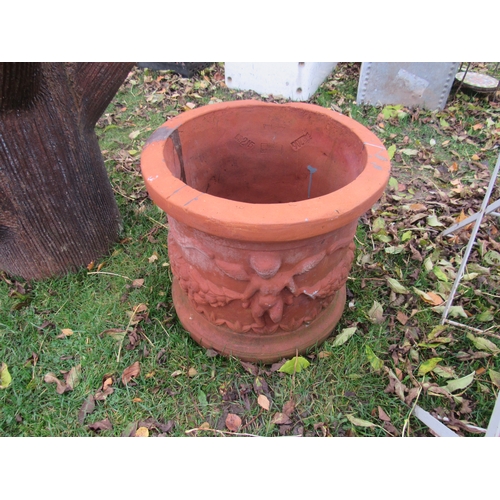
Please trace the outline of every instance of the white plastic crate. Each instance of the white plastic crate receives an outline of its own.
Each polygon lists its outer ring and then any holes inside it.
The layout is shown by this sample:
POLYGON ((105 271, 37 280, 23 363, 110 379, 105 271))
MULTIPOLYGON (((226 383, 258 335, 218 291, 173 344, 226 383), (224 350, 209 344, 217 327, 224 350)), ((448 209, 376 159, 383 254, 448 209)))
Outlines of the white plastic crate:
POLYGON ((247 90, 252 90, 260 94, 266 94, 275 96, 279 95, 295 101, 306 101, 313 95, 321 84, 334 69, 337 63, 332 62, 225 62, 225 81, 227 86, 232 89, 247 90))
POLYGON ((358 104, 381 105, 402 105, 410 107, 420 107, 431 110, 440 110, 445 107, 459 64, 455 62, 366 62, 362 64, 357 97, 358 104))

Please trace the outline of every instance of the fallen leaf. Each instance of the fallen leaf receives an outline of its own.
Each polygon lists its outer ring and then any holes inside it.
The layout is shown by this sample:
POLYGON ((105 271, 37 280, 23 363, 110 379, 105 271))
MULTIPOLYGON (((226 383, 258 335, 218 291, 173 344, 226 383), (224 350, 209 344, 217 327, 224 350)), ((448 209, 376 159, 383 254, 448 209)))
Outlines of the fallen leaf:
POLYGON ((299 373, 310 365, 309 361, 304 358, 300 356, 299 357, 295 357, 289 360, 279 368, 278 372, 283 372, 291 375, 295 373, 299 373))
POLYGON ((58 394, 62 394, 66 392, 68 390, 66 384, 61 381, 56 377, 54 373, 50 372, 44 376, 44 382, 49 383, 55 383, 57 387, 56 386, 56 391, 58 394))
POLYGON ((278 412, 279 413, 275 413, 271 421, 271 423, 280 425, 284 425, 292 423, 291 418, 290 420, 289 416, 284 413, 278 412))
POLYGON ((253 386, 255 393, 258 394, 269 393, 269 389, 268 385, 266 381, 263 377, 259 376, 257 376, 254 381, 253 386))
POLYGON ((409 319, 408 316, 401 311, 398 311, 396 318, 403 326, 407 323, 409 319))
POLYGON ((295 402, 292 400, 288 400, 284 405, 282 410, 283 411, 281 412, 290 417, 293 412, 294 412, 295 408, 295 402))
POLYGON ((472 373, 464 377, 458 379, 452 380, 447 383, 445 387, 450 393, 455 391, 464 389, 470 385, 474 380, 475 372, 472 372, 472 373))
POLYGON ((197 370, 193 367, 192 367, 190 368, 189 368, 188 372, 188 376, 191 378, 197 375, 198 374, 197 370))
POLYGON ((65 329, 61 329, 61 334, 55 337, 58 338, 65 338, 74 334, 74 332, 73 330, 68 328, 63 328, 65 329))
POLYGON ((93 423, 88 425, 88 429, 89 429, 95 432, 99 432, 103 430, 111 430, 113 427, 111 423, 107 417, 106 419, 96 422, 93 423))
POLYGON ((334 353, 327 351, 320 351, 318 354, 318 358, 321 359, 327 358, 331 356, 334 353))
POLYGON ((0 389, 6 389, 11 383, 12 379, 10 373, 9 373, 7 364, 2 362, 2 364, 0 368, 0 389))
POLYGON ((77 365, 77 366, 71 368, 69 372, 65 375, 65 381, 66 385, 70 388, 67 390, 73 390, 76 386, 78 383, 80 378, 81 372, 81 365, 77 365))
POLYGON ((174 378, 179 376, 183 374, 183 371, 181 370, 177 370, 175 371, 171 374, 171 378, 172 377, 174 378))
POLYGON ((208 405, 208 401, 205 392, 200 389, 198 391, 198 400, 201 406, 204 407, 208 405))
POLYGON ((490 352, 495 355, 499 353, 500 350, 494 343, 487 339, 482 337, 476 337, 468 332, 467 337, 474 345, 478 350, 490 352))
POLYGON ((410 149, 402 149, 401 152, 402 153, 408 156, 414 156, 418 154, 418 150, 410 149))
POLYGON ((240 361, 240 363, 245 370, 249 373, 255 376, 257 376, 259 371, 257 366, 253 364, 248 362, 240 361))
POLYGON ((372 323, 376 324, 380 324, 384 321, 383 314, 383 308, 382 306, 379 302, 375 301, 368 313, 368 317, 372 323))
MULTIPOLYGON (((468 318, 468 317, 462 306, 451 306, 449 310, 449 316, 457 318, 458 317, 468 318)), ((445 308, 445 306, 441 305, 434 307, 431 309, 439 313, 443 313, 445 308)))
POLYGON ((388 283, 390 287, 395 293, 404 294, 408 294, 409 290, 405 287, 399 283, 399 281, 393 278, 386 278, 388 283))
POLYGON ((159 257, 157 253, 156 252, 152 252, 154 253, 148 258, 148 262, 151 263, 152 263, 159 259, 159 257))
POLYGON ((143 286, 145 280, 143 279, 134 279, 132 282, 132 287, 135 288, 139 288, 143 286))
POLYGON ((79 366, 74 367, 68 372, 64 373, 64 382, 58 379, 56 375, 51 372, 47 373, 44 377, 44 381, 47 383, 56 383, 56 392, 59 394, 64 394, 65 392, 72 391, 77 384, 78 383, 81 370, 81 365, 77 365, 79 366))
MULTIPOLYGON (((440 296, 433 292, 424 292, 414 287, 413 288, 414 292, 421 297, 424 302, 431 304, 435 306, 438 306, 443 303, 443 299, 440 296)), ((435 307, 434 310, 438 310, 438 307, 435 307)), ((444 306, 440 306, 443 307, 444 310, 444 306)))
POLYGON ((378 415, 379 419, 385 422, 390 422, 391 420, 390 418, 384 410, 379 406, 378 407, 378 415))
POLYGON ((438 219, 436 215, 432 215, 427 217, 427 224, 432 227, 444 227, 444 223, 443 225, 438 219))
POLYGON ((95 400, 93 395, 89 394, 79 411, 78 416, 78 421, 82 426, 87 415, 91 414, 95 409, 95 400))
POLYGON ((137 397, 136 397, 132 399, 132 402, 136 403, 144 401, 141 398, 137 397))
POLYGON ((438 365, 434 368, 433 373, 443 378, 458 378, 456 374, 454 368, 450 367, 438 365))
POLYGON ((368 359, 374 371, 380 371, 384 366, 384 364, 382 360, 376 356, 370 346, 366 345, 365 348, 365 352, 368 359))
POLYGON ((488 373, 492 382, 496 387, 500 388, 500 372, 498 372, 492 369, 490 369, 489 368, 488 373))
POLYGON ((136 138, 137 138, 137 136, 141 133, 139 132, 141 131, 137 130, 135 131, 134 131, 129 134, 129 138, 132 140, 136 138))
POLYGON ((109 335, 115 340, 119 342, 120 342, 124 339, 127 332, 126 331, 121 329, 114 328, 112 329, 104 330, 101 334, 101 335, 105 334, 109 335))
POLYGON ((147 427, 139 427, 135 433, 135 436, 133 437, 149 437, 149 431, 147 427))
POLYGON ((362 427, 366 427, 371 428, 376 427, 376 425, 370 422, 353 416, 354 415, 347 414, 346 417, 353 425, 362 427))
POLYGON ((226 418, 225 422, 226 426, 229 430, 233 432, 237 432, 240 428, 242 424, 242 420, 239 416, 235 414, 229 413, 226 418))
POLYGON ((414 203, 416 204, 411 204, 409 207, 411 211, 422 211, 427 210, 427 206, 423 204, 419 203, 414 203))
POLYGON ((268 398, 263 394, 260 394, 258 397, 257 401, 258 403, 263 409, 268 410, 270 409, 270 402, 268 398))
POLYGON ((126 385, 130 382, 131 379, 137 377, 140 373, 140 365, 138 361, 137 361, 131 365, 124 370, 122 374, 121 379, 123 384, 126 385))
POLYGON ((333 348, 344 344, 347 340, 353 336, 357 329, 357 327, 349 327, 351 328, 347 328, 343 329, 341 333, 337 336, 332 344, 333 348))
POLYGON ((424 375, 434 370, 438 364, 443 358, 439 357, 435 357, 428 360, 421 364, 418 370, 418 375, 424 375))

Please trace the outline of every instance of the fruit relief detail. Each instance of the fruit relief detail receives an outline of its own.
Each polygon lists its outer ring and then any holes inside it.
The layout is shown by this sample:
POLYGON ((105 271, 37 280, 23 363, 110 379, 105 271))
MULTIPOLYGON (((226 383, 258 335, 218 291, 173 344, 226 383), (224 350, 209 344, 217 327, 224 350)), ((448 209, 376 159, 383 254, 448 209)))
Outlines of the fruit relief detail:
POLYGON ((287 243, 273 251, 261 251, 256 243, 246 248, 241 242, 231 246, 223 245, 220 239, 190 228, 169 217, 170 228, 168 244, 172 271, 181 288, 196 311, 216 326, 225 326, 236 333, 271 334, 281 331, 292 331, 315 319, 333 300, 346 281, 353 262, 355 247, 353 241, 355 226, 348 226, 335 236, 317 238, 317 245, 310 245, 287 243))

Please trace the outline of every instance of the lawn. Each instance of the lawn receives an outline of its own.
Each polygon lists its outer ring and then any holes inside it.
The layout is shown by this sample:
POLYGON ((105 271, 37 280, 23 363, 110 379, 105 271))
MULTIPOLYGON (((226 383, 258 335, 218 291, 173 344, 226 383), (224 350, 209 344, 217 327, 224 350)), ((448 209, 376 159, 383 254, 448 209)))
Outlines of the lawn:
MULTIPOLYGON (((123 220, 123 232, 109 254, 73 274, 58 278, 28 282, 0 272, 0 362, 12 380, 0 393, 0 436, 432 436, 431 431, 410 413, 415 403, 443 420, 459 435, 474 436, 487 426, 500 386, 500 290, 500 242, 499 219, 491 216, 484 219, 450 318, 476 330, 440 324, 440 308, 450 291, 472 228, 468 227, 450 237, 440 237, 441 231, 478 210, 500 150, 500 104, 488 96, 460 91, 451 95, 444 111, 433 112, 390 105, 382 108, 360 106, 355 102, 360 65, 342 62, 309 101, 352 117, 369 128, 382 140, 392 157, 392 177, 382 199, 360 219, 356 239, 356 259, 347 283, 348 299, 344 315, 330 338, 304 355, 310 366, 291 374, 278 371, 283 362, 272 365, 243 363, 197 346, 178 322, 171 298, 172 275, 168 258, 166 216, 149 200, 140 172, 141 148, 155 129, 171 117, 197 107, 227 100, 256 99, 272 102, 286 102, 279 97, 229 90, 224 84, 224 65, 215 63, 190 79, 169 71, 133 70, 95 128, 123 220)), ((495 65, 474 64, 476 71, 491 70, 495 65)), ((500 199, 498 186, 491 199, 500 199)))

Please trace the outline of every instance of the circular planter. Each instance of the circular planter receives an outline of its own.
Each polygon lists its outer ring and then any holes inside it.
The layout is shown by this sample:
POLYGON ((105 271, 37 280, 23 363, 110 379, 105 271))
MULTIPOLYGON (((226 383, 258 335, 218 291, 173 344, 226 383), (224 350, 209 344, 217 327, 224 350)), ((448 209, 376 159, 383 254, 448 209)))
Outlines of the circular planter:
POLYGON ((282 105, 250 101, 237 101, 206 106, 181 114, 167 122, 154 132, 145 145, 141 161, 142 172, 150 198, 169 215, 168 249, 174 278, 173 300, 181 324, 200 345, 248 361, 270 362, 299 353, 329 337, 341 316, 345 303, 345 285, 354 257, 354 237, 358 218, 379 199, 389 179, 390 165, 386 149, 374 134, 354 120, 316 105, 296 103, 282 105))

